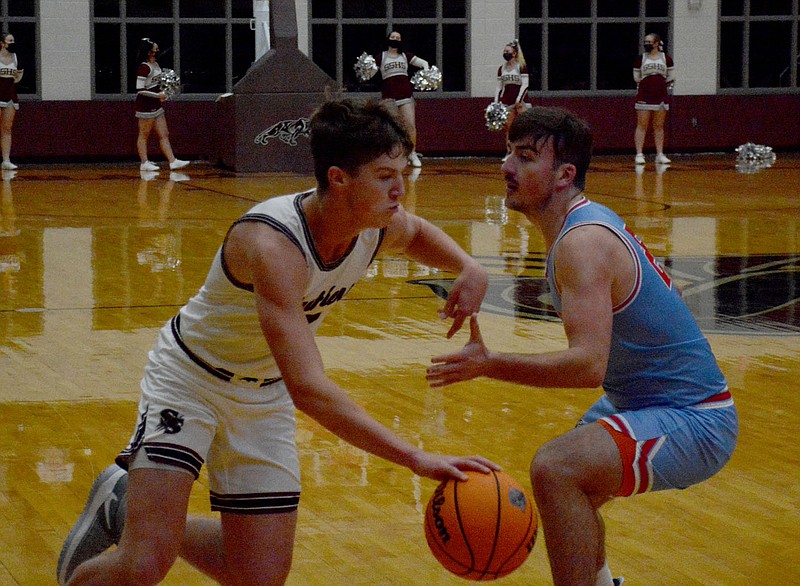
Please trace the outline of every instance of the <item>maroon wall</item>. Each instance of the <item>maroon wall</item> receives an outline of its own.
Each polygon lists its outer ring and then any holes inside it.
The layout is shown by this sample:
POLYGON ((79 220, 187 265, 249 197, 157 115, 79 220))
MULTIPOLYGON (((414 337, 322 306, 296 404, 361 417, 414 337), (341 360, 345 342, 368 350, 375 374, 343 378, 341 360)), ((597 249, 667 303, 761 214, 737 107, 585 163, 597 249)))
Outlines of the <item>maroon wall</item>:
MULTIPOLYGON (((15 120, 12 154, 15 161, 47 161, 137 160, 135 144, 137 130, 131 101, 56 101, 38 102, 24 101, 15 120)), ((800 150, 800 95, 762 95, 758 96, 676 96, 667 124, 667 152, 729 151, 746 142, 768 145, 777 150, 800 150)), ((480 155, 500 153, 504 150, 502 133, 488 131, 484 126, 483 112, 490 100, 486 98, 423 99, 417 101, 418 149, 426 155, 480 155)), ((569 107, 589 121, 595 131, 595 153, 631 152, 635 119, 631 97, 588 97, 584 98, 533 99, 535 104, 569 107)), ((214 159, 216 135, 219 129, 214 123, 214 101, 175 101, 168 105, 168 119, 172 144, 178 157, 205 160, 214 159)), ((158 146, 154 135, 149 150, 157 161, 158 146)))
MULTIPOLYGON (((666 132, 666 149, 671 152, 729 151, 746 142, 768 145, 777 150, 800 150, 800 95, 762 95, 758 96, 676 96, 667 119, 666 132)), ((419 150, 427 154, 464 154, 503 151, 504 134, 485 129, 483 112, 491 99, 471 99, 418 100, 417 119, 419 150)), ((587 97, 533 99, 535 105, 567 107, 588 120, 595 132, 595 153, 630 152, 633 148, 633 137, 636 120, 632 97, 587 97)), ((648 141, 652 146, 652 133, 648 132, 648 141)))

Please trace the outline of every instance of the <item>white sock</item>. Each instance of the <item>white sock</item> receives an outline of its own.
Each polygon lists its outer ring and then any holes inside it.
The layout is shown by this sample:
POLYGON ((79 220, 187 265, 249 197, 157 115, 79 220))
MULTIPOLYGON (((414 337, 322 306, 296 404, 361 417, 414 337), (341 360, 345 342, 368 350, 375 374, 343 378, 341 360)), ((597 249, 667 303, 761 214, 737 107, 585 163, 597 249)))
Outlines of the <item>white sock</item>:
POLYGON ((602 568, 598 572, 596 582, 596 586, 614 586, 613 580, 607 561, 602 568))

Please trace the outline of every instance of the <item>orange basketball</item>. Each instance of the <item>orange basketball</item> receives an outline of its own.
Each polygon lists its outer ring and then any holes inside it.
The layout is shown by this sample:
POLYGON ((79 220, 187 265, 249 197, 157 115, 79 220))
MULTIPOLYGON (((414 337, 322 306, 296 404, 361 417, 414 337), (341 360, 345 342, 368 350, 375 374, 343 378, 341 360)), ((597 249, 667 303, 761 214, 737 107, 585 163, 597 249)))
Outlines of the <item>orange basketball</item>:
POLYGON ((467 481, 448 480, 441 483, 430 498, 425 513, 425 533, 428 544, 434 556, 447 570, 462 578, 479 581, 497 579, 514 571, 526 560, 534 545, 538 527, 538 517, 533 498, 518 482, 505 473, 493 471, 487 474, 469 471, 467 481))

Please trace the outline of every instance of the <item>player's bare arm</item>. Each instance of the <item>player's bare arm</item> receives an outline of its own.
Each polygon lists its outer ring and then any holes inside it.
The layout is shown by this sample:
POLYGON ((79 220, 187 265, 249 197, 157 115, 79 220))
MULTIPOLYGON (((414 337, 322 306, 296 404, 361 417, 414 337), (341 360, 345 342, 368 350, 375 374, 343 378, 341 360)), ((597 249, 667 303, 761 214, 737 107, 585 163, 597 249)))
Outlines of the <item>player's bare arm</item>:
POLYGON ((296 407, 344 440, 366 451, 408 468, 421 475, 441 479, 448 477, 464 478, 463 470, 486 471, 497 466, 478 456, 460 457, 429 454, 410 444, 374 419, 325 374, 322 359, 302 308, 302 292, 305 288, 306 266, 301 253, 286 237, 266 225, 258 223, 242 223, 235 227, 226 244, 226 261, 233 276, 249 275, 253 284, 262 329, 296 407))
POLYGON ((461 350, 447 355, 434 357, 428 371, 427 378, 432 387, 439 387, 483 376, 530 386, 579 388, 600 386, 604 377, 609 353, 612 315, 612 290, 616 288, 615 267, 622 245, 607 229, 593 226, 573 230, 559 242, 556 252, 556 278, 562 300, 562 318, 568 340, 568 348, 561 351, 542 353, 505 353, 489 351, 483 341, 476 318, 472 318, 470 339, 461 350))
POLYGON ((488 287, 488 275, 485 269, 474 259, 470 256, 446 233, 426 220, 403 210, 394 216, 392 224, 387 228, 386 243, 387 249, 396 250, 411 259, 424 265, 441 269, 458 275, 445 304, 439 314, 444 318, 452 318, 454 321, 447 335, 448 338, 456 333, 468 317, 478 313, 488 287))

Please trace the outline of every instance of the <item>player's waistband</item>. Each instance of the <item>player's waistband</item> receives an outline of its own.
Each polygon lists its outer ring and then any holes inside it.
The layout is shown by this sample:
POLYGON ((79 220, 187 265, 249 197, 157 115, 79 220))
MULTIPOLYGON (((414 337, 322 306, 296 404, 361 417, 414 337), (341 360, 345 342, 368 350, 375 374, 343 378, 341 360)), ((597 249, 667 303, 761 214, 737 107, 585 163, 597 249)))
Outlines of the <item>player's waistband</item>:
POLYGON ((725 390, 705 399, 692 407, 696 409, 713 409, 724 408, 732 406, 734 402, 730 391, 726 388, 725 390))
POLYGON ((282 380, 282 377, 263 378, 239 375, 223 368, 214 366, 210 364, 190 350, 183 339, 180 332, 180 314, 176 314, 172 319, 170 323, 172 332, 177 343, 187 356, 196 364, 215 377, 224 381, 234 383, 241 383, 255 385, 262 387, 268 386, 282 380))

